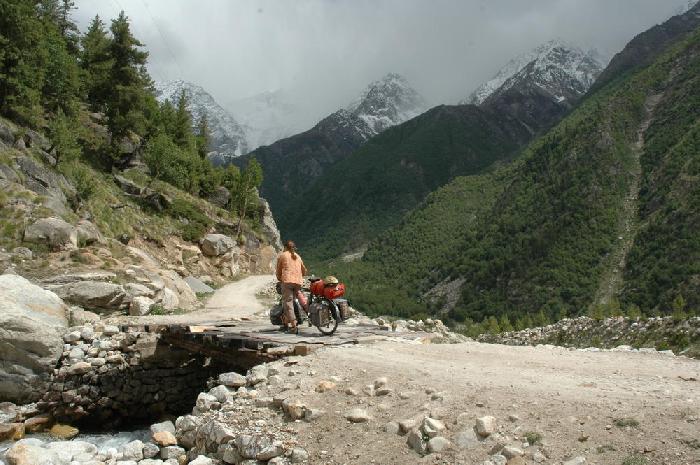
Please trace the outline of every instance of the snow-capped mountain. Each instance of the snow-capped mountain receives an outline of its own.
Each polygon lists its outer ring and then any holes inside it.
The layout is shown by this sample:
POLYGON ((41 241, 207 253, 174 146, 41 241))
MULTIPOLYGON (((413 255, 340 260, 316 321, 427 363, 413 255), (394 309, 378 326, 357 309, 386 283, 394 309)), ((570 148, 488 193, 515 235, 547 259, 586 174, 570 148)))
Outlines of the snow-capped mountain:
POLYGON ((166 82, 157 82, 155 85, 157 97, 159 101, 169 100, 175 105, 182 91, 184 90, 189 100, 188 108, 192 115, 194 124, 201 118, 202 114, 206 115, 211 134, 210 151, 210 157, 221 158, 235 157, 248 153, 248 142, 243 128, 230 113, 217 103, 215 99, 201 87, 192 83, 181 80, 166 82))
POLYGON ((585 52, 579 48, 558 40, 552 40, 538 47, 530 52, 517 57, 510 61, 490 80, 479 87, 462 103, 481 104, 492 95, 497 92, 504 92, 522 82, 527 81, 534 84, 554 97, 562 101, 583 95, 593 83, 604 67, 600 57, 595 51, 585 52))
POLYGON ((378 134, 389 127, 399 124, 418 115, 427 109, 424 99, 412 88, 404 77, 395 73, 389 73, 381 79, 370 84, 365 90, 359 99, 347 107, 348 111, 365 122, 372 135, 378 134))
MULTIPOLYGON (((315 113, 310 106, 298 101, 298 95, 289 90, 267 91, 248 98, 236 100, 226 104, 230 111, 242 125, 246 134, 249 150, 254 150, 258 147, 272 144, 277 141, 305 131, 319 122, 323 115, 315 113)), ((369 84, 359 97, 345 108, 331 115, 332 119, 337 119, 341 125, 356 125, 365 140, 392 126, 414 117, 424 111, 427 107, 422 97, 412 88, 404 77, 395 73, 389 73, 381 79, 369 84)))

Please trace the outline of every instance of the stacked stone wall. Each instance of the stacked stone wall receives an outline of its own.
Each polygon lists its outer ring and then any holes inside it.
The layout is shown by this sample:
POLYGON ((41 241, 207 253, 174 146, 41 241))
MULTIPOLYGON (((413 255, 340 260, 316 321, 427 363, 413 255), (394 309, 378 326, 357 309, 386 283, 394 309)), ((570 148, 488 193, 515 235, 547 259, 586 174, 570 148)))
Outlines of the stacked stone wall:
POLYGON ((166 415, 177 415, 190 410, 209 379, 224 371, 232 370, 230 364, 211 359, 200 353, 193 353, 165 344, 158 334, 142 332, 121 332, 117 326, 106 326, 98 324, 73 328, 64 338, 66 343, 58 366, 54 371, 49 390, 39 404, 40 409, 51 414, 56 421, 99 429, 116 428, 123 424, 134 425, 151 423, 166 415))

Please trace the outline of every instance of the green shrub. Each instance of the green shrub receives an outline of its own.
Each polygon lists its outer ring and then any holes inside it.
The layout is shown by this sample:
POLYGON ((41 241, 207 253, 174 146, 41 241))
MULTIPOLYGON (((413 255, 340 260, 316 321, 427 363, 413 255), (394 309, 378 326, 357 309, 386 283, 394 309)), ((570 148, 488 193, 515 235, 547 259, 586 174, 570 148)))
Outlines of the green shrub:
POLYGON ((648 459, 645 457, 641 455, 636 454, 627 457, 623 460, 622 465, 644 465, 648 464, 648 459))
POLYGON ((639 427, 639 421, 633 418, 618 418, 613 421, 614 425, 622 428, 623 427, 639 427))
POLYGON ((212 224, 212 220, 201 212, 195 205, 182 199, 174 199, 167 211, 167 214, 180 221, 180 234, 182 238, 188 241, 196 241, 202 238, 212 224))
POLYGON ((542 434, 538 432, 531 431, 525 433, 524 436, 528 443, 528 444, 532 445, 537 444, 542 442, 543 436, 542 434))

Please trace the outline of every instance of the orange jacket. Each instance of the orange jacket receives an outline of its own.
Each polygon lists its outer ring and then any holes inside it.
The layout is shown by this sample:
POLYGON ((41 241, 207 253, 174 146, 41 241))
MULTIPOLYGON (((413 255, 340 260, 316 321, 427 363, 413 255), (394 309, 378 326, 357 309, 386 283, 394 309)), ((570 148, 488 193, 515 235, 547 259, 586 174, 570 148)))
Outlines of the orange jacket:
POLYGON ((308 272, 301 258, 298 254, 295 254, 296 258, 293 258, 291 252, 285 250, 278 256, 276 270, 276 276, 278 280, 283 283, 296 284, 302 285, 303 276, 308 272))

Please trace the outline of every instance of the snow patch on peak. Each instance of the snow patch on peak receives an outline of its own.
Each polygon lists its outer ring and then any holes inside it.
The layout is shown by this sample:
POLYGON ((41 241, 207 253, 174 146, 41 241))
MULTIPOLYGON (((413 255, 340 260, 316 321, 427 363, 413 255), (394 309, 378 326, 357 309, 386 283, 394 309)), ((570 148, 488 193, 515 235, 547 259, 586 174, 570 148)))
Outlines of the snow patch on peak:
POLYGON ((422 96, 415 91, 404 77, 396 73, 389 73, 381 79, 370 83, 358 99, 349 105, 346 110, 364 122, 374 135, 379 133, 390 127, 401 123, 421 114, 428 107, 422 96))
POLYGON ((211 133, 211 141, 209 149, 217 156, 230 157, 243 155, 249 151, 245 133, 240 124, 202 87, 193 83, 182 80, 176 80, 167 82, 155 82, 156 98, 161 102, 168 100, 176 106, 180 94, 184 91, 189 100, 188 109, 192 115, 194 125, 205 113, 211 133))
POLYGON ((460 103, 467 104, 480 104, 497 91, 506 90, 516 84, 518 80, 514 78, 525 70, 532 76, 535 76, 538 85, 547 87, 549 82, 561 80, 563 75, 572 79, 577 89, 583 89, 584 93, 592 84, 603 67, 602 59, 599 53, 594 50, 586 52, 575 46, 561 39, 555 39, 542 44, 534 49, 511 60, 490 80, 479 87, 465 100, 460 103))

